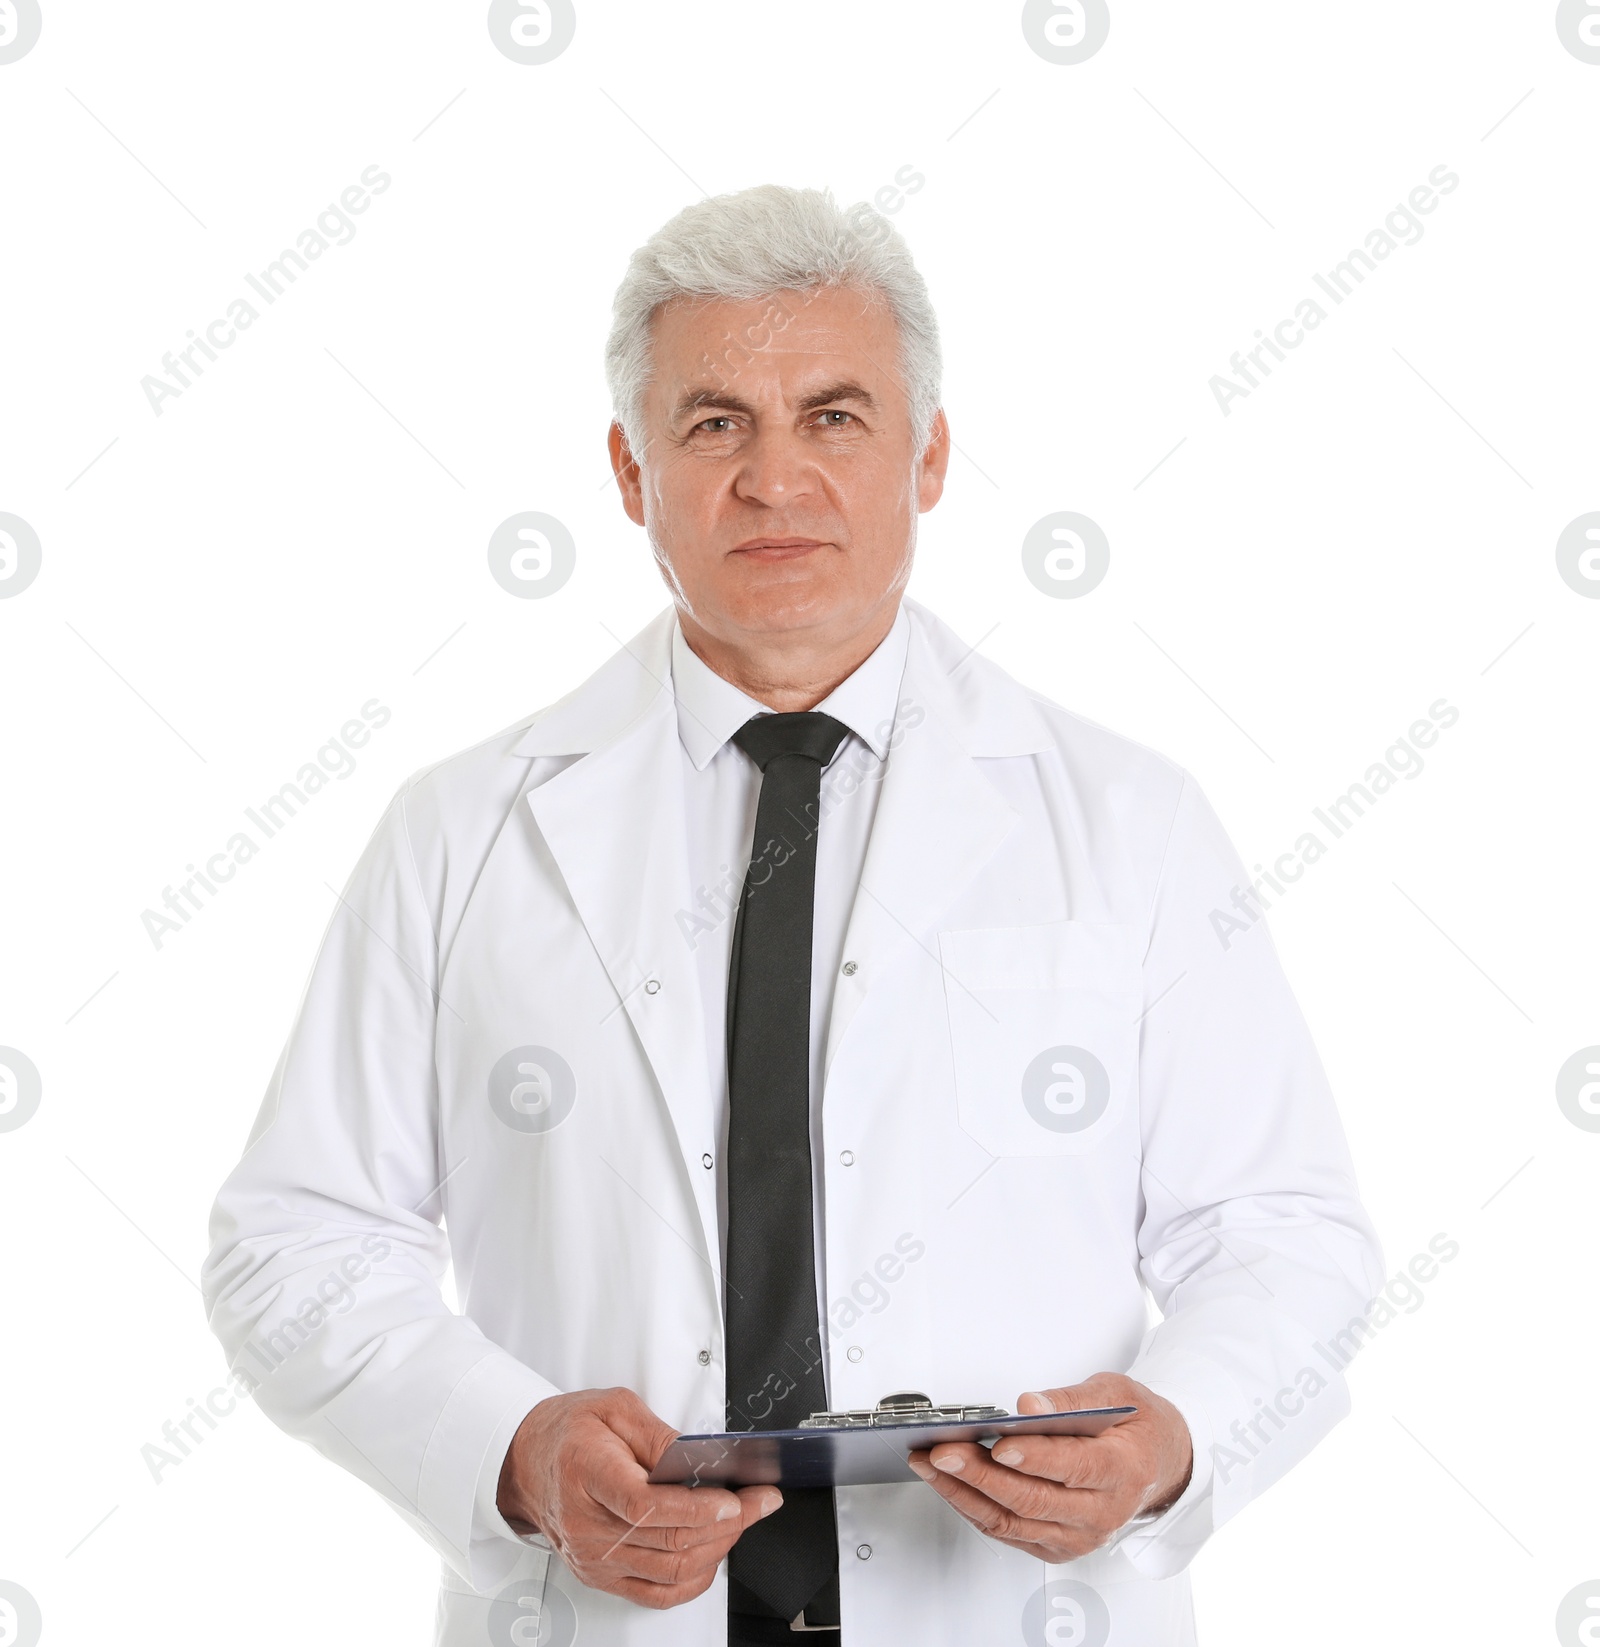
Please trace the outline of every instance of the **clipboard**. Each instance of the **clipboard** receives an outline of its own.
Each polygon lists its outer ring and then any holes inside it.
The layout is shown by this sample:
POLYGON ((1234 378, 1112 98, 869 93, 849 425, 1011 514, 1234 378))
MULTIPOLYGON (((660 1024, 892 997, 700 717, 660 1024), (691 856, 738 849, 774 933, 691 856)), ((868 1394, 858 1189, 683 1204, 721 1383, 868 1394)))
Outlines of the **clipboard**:
POLYGON ((971 1442, 989 1446, 1005 1435, 1097 1436, 1136 1413, 1137 1407, 1124 1406, 954 1422, 936 1419, 776 1430, 679 1435, 668 1447, 648 1476, 650 1484, 735 1487, 759 1485, 799 1488, 921 1482, 906 1462, 909 1452, 948 1442, 971 1442))

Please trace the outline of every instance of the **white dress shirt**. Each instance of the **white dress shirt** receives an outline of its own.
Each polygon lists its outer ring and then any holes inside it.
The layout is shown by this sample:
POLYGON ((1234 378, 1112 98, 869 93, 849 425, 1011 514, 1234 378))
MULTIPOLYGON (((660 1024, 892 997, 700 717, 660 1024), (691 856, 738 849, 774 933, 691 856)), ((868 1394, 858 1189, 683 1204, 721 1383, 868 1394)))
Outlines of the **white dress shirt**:
MULTIPOLYGON (((726 1014, 734 914, 751 855, 762 773, 731 737, 753 716, 773 713, 715 672, 693 652, 676 622, 672 635, 671 670, 681 751, 689 877, 696 899, 693 909, 678 911, 677 923, 696 959, 703 1004, 716 1157, 718 1224, 723 1270, 726 1274, 728 1196, 724 1167, 729 1113, 726 1047, 726 1014)), ((819 798, 810 1025, 811 1152, 815 1164, 823 1147, 821 1115, 826 1037, 836 980, 848 958, 843 953, 846 930, 859 885, 891 739, 908 644, 909 622, 902 607, 885 639, 817 708, 850 729, 823 774, 819 798)), ((824 1254, 824 1173, 813 1170, 813 1224, 819 1319, 826 1337, 828 1288, 824 1254)))

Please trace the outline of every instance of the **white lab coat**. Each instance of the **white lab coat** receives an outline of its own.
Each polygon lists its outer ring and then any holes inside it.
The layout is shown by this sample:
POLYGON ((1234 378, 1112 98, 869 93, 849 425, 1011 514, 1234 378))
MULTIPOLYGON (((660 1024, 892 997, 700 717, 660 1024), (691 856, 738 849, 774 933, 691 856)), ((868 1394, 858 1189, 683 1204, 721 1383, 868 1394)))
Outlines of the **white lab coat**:
MULTIPOLYGON (((1124 1369, 1177 1404, 1195 1440, 1195 1480, 1174 1509, 1079 1562, 1054 1567, 978 1535, 921 1483, 840 1491, 841 1596, 848 1647, 1006 1642, 1171 1647, 1194 1641, 1186 1565, 1209 1534, 1304 1455, 1348 1407, 1331 1342, 1381 1285, 1380 1260, 1321 1067, 1264 929, 1229 902, 1245 875, 1195 783, 1171 763, 1028 692, 913 601, 897 730, 829 1021, 823 1108, 828 1387, 835 1406, 862 1407, 895 1389, 1011 1406, 1022 1391, 1124 1369)), ((269 1416, 382 1493, 444 1559, 437 1643, 709 1644, 723 1640, 724 1586, 663 1613, 585 1589, 548 1549, 512 1540, 492 1510, 493 1481, 520 1418, 550 1393, 622 1384, 681 1431, 721 1429, 724 1395, 712 1109, 696 969, 676 913, 690 908, 667 610, 571 694, 528 721, 414 777, 393 800, 339 903, 244 1157, 218 1196, 203 1286, 213 1328, 269 1416), (444 1305, 437 1283, 453 1263, 461 1314, 444 1305)))

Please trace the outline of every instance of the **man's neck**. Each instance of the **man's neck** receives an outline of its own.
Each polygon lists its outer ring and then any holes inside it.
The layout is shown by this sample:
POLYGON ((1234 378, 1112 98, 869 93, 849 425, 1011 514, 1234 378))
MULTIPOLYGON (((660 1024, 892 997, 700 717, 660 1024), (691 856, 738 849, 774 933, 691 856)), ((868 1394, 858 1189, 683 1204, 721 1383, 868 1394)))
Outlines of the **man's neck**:
POLYGON ((866 624, 844 636, 756 636, 732 640, 713 635, 680 608, 677 617, 687 643, 700 661, 751 698, 777 712, 807 711, 815 707, 860 667, 890 632, 900 605, 896 598, 866 624))

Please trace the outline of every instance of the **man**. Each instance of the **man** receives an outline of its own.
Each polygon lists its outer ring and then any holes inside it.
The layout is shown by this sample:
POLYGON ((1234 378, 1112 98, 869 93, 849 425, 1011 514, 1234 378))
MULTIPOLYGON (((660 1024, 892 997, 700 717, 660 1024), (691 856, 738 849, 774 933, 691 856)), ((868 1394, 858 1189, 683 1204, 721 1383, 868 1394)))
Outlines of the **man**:
POLYGON ((949 451, 934 314, 904 245, 885 220, 817 193, 767 187, 690 206, 636 254, 618 296, 608 363, 616 414, 609 445, 625 511, 646 530, 673 604, 568 698, 402 787, 342 898, 245 1157, 218 1197, 204 1282, 213 1327, 268 1414, 380 1491, 444 1556, 438 1642, 757 1643, 813 1632, 832 1643, 1188 1643, 1194 1635, 1185 1567, 1211 1531, 1300 1459, 1348 1406, 1328 1340, 1364 1308, 1382 1273, 1320 1066, 1260 921, 1219 943, 1209 916, 1248 883, 1213 814, 1183 771, 1020 687, 904 594, 920 512, 938 503, 949 451), (1032 1411, 1131 1404, 1137 1415, 1097 1439, 1041 1437, 913 1454, 920 1484, 795 1491, 650 1486, 645 1477, 675 1432, 778 1428, 904 1389, 1032 1411), (448 1262, 463 1306, 453 1314, 437 1289, 448 1262))

